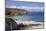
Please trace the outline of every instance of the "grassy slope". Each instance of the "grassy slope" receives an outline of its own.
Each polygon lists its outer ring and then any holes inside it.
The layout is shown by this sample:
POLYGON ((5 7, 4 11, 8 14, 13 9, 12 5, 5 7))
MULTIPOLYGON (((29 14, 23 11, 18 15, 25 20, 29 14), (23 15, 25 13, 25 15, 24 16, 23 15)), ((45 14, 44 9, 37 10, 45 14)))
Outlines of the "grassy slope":
POLYGON ((5 12, 6 10, 5 14, 6 12, 6 15, 20 15, 28 13, 27 12, 27 11, 23 9, 11 8, 6 8, 5 12))

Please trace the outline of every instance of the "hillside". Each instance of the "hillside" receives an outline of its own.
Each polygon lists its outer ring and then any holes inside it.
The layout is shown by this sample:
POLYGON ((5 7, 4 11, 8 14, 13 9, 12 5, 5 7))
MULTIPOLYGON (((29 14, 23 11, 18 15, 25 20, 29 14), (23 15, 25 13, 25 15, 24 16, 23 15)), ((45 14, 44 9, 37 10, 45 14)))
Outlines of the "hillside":
POLYGON ((18 15, 27 14, 28 12, 27 11, 23 9, 11 8, 6 8, 5 13, 7 15, 18 15))

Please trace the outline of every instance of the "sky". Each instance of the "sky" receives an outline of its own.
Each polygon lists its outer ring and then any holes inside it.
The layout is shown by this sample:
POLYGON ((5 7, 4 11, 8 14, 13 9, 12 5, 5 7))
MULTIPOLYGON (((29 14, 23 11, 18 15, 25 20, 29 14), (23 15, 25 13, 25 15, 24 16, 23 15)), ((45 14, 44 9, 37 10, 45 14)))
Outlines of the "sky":
POLYGON ((43 12, 44 7, 44 3, 42 2, 34 2, 22 1, 16 1, 6 0, 6 8, 16 8, 23 9, 34 12, 43 12))

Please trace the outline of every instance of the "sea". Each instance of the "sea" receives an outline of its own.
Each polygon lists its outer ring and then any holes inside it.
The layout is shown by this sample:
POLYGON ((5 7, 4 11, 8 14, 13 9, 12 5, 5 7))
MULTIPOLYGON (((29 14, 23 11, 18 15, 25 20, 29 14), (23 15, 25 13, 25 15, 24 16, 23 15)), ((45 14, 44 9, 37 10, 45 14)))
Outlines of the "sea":
POLYGON ((31 23, 36 24, 41 24, 42 23, 43 25, 44 21, 44 12, 31 12, 33 13, 24 14, 24 15, 12 16, 11 18, 16 22, 19 24, 19 23, 30 24, 30 23, 33 24, 31 23))

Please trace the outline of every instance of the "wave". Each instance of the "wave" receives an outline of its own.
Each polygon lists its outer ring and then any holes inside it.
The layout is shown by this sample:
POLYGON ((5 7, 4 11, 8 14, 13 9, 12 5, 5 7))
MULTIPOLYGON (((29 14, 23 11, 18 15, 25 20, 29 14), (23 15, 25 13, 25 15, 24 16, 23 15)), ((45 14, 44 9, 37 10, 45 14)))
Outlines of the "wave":
POLYGON ((16 24, 18 24, 22 23, 26 25, 33 24, 43 24, 43 22, 39 22, 31 21, 23 21, 17 20, 19 21, 14 21, 18 23, 16 24))

